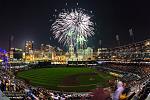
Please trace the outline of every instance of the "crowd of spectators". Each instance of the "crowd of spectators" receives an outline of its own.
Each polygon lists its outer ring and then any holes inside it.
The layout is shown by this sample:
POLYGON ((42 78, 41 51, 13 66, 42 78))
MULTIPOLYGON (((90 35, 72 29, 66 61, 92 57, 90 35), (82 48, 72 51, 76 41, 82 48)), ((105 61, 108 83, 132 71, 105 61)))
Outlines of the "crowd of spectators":
POLYGON ((150 95, 150 80, 147 80, 149 81, 145 81, 147 82, 144 86, 141 91, 140 90, 137 96, 138 99, 140 100, 144 100, 149 97, 147 96, 150 95))
POLYGON ((0 90, 7 96, 11 99, 15 100, 19 99, 17 100, 72 100, 73 99, 77 100, 81 99, 85 100, 85 99, 87 100, 91 100, 91 96, 90 93, 74 93, 70 92, 72 93, 67 93, 58 91, 54 91, 50 90, 40 87, 33 87, 28 84, 22 80, 20 80, 16 79, 14 75, 11 75, 9 71, 0 70, 0 90))
MULTIPOLYGON (((6 95, 10 98, 15 98, 15 100, 21 100, 19 99, 26 100, 91 100, 93 96, 91 93, 86 93, 80 94, 82 93, 67 93, 58 91, 54 91, 50 90, 40 87, 34 87, 27 83, 22 80, 19 80, 15 78, 15 75, 10 72, 12 71, 0 69, 0 90, 6 95)), ((122 98, 121 100, 130 100, 129 98, 140 98, 136 100, 145 100, 148 96, 150 92, 150 82, 145 83, 142 87, 141 89, 140 87, 138 92, 132 91, 132 87, 137 85, 138 86, 139 86, 149 78, 149 72, 144 71, 144 69, 141 69, 138 71, 145 74, 137 74, 139 73, 134 74, 135 70, 135 68, 131 68, 131 66, 119 65, 114 65, 110 64, 112 65, 106 65, 102 67, 108 68, 104 71, 109 71, 109 69, 112 69, 116 71, 120 70, 120 73, 128 72, 126 76, 119 79, 119 80, 123 81, 124 82, 123 83, 119 81, 118 83, 118 81, 115 83, 116 85, 115 89, 112 92, 112 96, 113 100, 120 100, 117 98, 122 98), (137 79, 133 76, 135 75, 139 75, 140 76, 140 80, 135 80, 137 79), (123 80, 123 79, 125 78, 126 80, 127 81, 123 80)), ((110 98, 107 100, 111 100, 110 98)), ((145 68, 144 66, 143 68, 145 68)))
MULTIPOLYGON (((150 67, 149 65, 145 65, 131 64, 122 64, 106 63, 108 64, 104 64, 98 67, 105 69, 104 70, 107 72, 115 72, 123 75, 124 76, 120 78, 118 77, 117 79, 121 80, 129 84, 128 85, 130 88, 131 86, 131 92, 129 92, 130 96, 128 96, 128 100, 132 99, 131 98, 131 97, 133 98, 137 98, 132 100, 145 100, 148 95, 150 95, 150 86, 149 88, 150 82, 149 83, 150 79, 150 67)), ((122 99, 125 100, 127 99, 122 99)), ((116 100, 115 98, 114 100, 116 100)))

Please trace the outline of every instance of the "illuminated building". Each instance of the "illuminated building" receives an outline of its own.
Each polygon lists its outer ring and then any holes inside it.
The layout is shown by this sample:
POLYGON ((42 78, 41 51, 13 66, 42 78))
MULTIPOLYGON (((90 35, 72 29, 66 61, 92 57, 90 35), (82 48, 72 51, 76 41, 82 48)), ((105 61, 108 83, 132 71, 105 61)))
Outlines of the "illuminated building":
POLYGON ((110 60, 111 58, 110 52, 108 48, 98 48, 97 54, 98 56, 98 60, 110 60))
POLYGON ((10 50, 9 61, 12 62, 21 62, 23 59, 23 50, 18 48, 11 48, 10 50))
POLYGON ((33 45, 34 41, 25 41, 25 53, 27 53, 27 54, 31 51, 33 50, 33 45))
POLYGON ((0 65, 1 65, 6 68, 10 67, 9 66, 8 61, 8 52, 5 50, 0 48, 0 65))
POLYGON ((58 47, 55 49, 56 50, 52 52, 52 63, 57 64, 66 64, 67 59, 66 52, 65 52, 61 49, 58 47))
POLYGON ((51 45, 41 44, 41 46, 40 50, 46 52, 52 52, 54 49, 51 45))
POLYGON ((85 61, 90 60, 94 60, 93 55, 93 49, 89 47, 85 48, 87 49, 79 49, 78 52, 78 61, 85 61))
POLYGON ((33 54, 34 56, 34 60, 37 61, 48 61, 53 59, 55 55, 54 54, 55 50, 54 47, 53 47, 50 45, 41 44, 41 45, 40 49, 38 49, 34 50, 33 54))
POLYGON ((71 45, 69 47, 69 59, 70 61, 74 61, 76 58, 74 51, 74 47, 75 46, 71 45))
POLYGON ((44 44, 46 45, 42 44, 41 45, 41 55, 44 60, 51 60, 52 58, 52 54, 55 50, 54 47, 50 46, 52 45, 48 45, 44 44))
POLYGON ((60 56, 55 56, 51 62, 53 63, 51 64, 67 64, 67 57, 64 55, 58 55, 60 56))
POLYGON ((41 48, 40 46, 41 51, 44 51, 44 47, 45 49, 44 44, 41 44, 41 48))
MULTIPOLYGON (((73 46, 70 45, 69 50, 69 57, 68 61, 81 61, 94 60, 93 55, 93 49, 89 47, 88 47, 85 49, 78 49, 77 52, 77 56, 74 52, 74 50, 73 46)), ((67 55, 68 55, 68 54, 67 53, 67 55)))
POLYGON ((34 41, 25 41, 25 49, 24 47, 25 51, 25 62, 29 62, 34 60, 33 49, 33 45, 34 41))
POLYGON ((88 48, 84 50, 84 59, 87 60, 94 60, 93 55, 93 49, 89 47, 88 48))

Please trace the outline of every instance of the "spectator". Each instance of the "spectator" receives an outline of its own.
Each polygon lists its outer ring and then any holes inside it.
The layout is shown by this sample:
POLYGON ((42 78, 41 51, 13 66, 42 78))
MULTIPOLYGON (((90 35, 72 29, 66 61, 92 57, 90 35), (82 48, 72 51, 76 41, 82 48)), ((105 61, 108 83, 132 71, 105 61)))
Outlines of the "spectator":
POLYGON ((114 94, 113 95, 113 100, 119 100, 119 98, 122 93, 124 89, 123 86, 123 84, 120 80, 117 84, 117 89, 116 89, 114 94))

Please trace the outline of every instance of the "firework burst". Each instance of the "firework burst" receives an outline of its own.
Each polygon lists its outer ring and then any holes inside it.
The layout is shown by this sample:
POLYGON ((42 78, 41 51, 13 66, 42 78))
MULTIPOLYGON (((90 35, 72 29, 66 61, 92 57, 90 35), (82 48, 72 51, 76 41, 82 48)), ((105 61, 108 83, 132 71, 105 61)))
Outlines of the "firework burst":
POLYGON ((56 39, 57 37, 58 41, 63 43, 69 45, 73 44, 74 46, 77 42, 75 41, 77 41, 77 37, 80 36, 85 37, 83 38, 87 39, 87 37, 92 37, 90 36, 94 35, 94 24, 91 20, 91 16, 90 16, 83 11, 85 10, 79 9, 73 9, 75 10, 67 11, 69 10, 64 10, 64 11, 60 13, 56 19, 56 20, 52 25, 52 31, 56 39))

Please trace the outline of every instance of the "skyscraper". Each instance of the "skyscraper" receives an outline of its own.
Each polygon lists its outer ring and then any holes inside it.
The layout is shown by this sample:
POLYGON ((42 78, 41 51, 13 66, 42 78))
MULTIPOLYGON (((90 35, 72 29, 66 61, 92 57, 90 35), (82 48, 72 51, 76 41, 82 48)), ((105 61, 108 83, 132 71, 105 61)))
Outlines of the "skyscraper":
POLYGON ((25 53, 28 53, 33 50, 33 45, 34 41, 25 41, 25 53))

